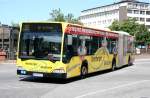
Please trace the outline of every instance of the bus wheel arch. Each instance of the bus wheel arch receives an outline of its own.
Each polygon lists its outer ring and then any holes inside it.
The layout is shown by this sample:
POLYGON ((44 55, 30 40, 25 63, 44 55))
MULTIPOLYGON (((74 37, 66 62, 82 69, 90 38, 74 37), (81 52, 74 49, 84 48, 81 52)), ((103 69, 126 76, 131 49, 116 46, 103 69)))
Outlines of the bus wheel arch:
POLYGON ((80 74, 81 78, 85 78, 88 73, 88 64, 87 60, 83 60, 85 61, 82 61, 80 72, 80 74))

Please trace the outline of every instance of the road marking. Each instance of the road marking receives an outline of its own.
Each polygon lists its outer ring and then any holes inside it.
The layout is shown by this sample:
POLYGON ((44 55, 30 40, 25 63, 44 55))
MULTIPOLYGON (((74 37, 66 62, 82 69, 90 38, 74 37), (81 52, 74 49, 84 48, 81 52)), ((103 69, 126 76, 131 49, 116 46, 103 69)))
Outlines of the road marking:
POLYGON ((43 84, 41 84, 37 83, 39 84, 31 83, 20 82, 19 81, 15 83, 9 83, 3 84, 0 86, 0 90, 4 90, 17 89, 29 89, 33 88, 38 89, 40 88, 45 89, 43 88, 48 88, 50 87, 46 84, 41 83, 43 84))
POLYGON ((147 61, 143 62, 136 62, 133 64, 143 64, 141 65, 145 64, 149 64, 150 62, 145 62, 147 61))
POLYGON ((86 97, 90 95, 94 95, 94 94, 107 92, 111 90, 117 89, 125 87, 134 85, 146 82, 149 82, 150 80, 141 80, 143 81, 139 81, 131 83, 130 83, 123 85, 122 85, 115 87, 106 89, 100 90, 94 92, 90 92, 86 94, 81 95, 74 98, 81 98, 86 97))

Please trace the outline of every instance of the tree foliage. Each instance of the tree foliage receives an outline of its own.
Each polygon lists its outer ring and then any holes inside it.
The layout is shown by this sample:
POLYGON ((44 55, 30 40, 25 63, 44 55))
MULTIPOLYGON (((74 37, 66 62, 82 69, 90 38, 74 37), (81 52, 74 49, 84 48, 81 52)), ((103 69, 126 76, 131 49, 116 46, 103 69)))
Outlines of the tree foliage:
POLYGON ((11 26, 14 27, 20 28, 19 27, 19 23, 11 22, 11 26))
POLYGON ((147 27, 143 24, 141 24, 137 23, 135 19, 133 17, 132 19, 128 19, 121 22, 120 22, 116 20, 115 20, 109 28, 112 30, 120 31, 124 31, 127 32, 132 35, 135 36, 136 40, 137 43, 141 43, 150 44, 150 32, 149 32, 147 27))
POLYGON ((49 20, 53 21, 57 21, 64 22, 65 20, 64 15, 61 11, 59 7, 58 11, 57 9, 52 10, 51 14, 50 12, 51 19, 49 20))
POLYGON ((74 15, 72 13, 68 13, 65 17, 65 19, 67 22, 71 22, 74 18, 74 15))
POLYGON ((108 27, 112 30, 120 31, 121 29, 120 22, 118 20, 114 20, 114 21, 110 27, 108 27))
POLYGON ((51 18, 48 20, 54 21, 63 22, 67 22, 77 24, 83 25, 82 24, 79 20, 79 18, 74 18, 74 15, 71 13, 69 13, 66 15, 63 14, 60 8, 58 9, 51 10, 53 11, 50 13, 51 18))
POLYGON ((126 32, 129 32, 129 34, 133 35, 137 33, 139 28, 140 28, 140 24, 137 23, 135 19, 129 19, 124 21, 123 21, 120 26, 121 26, 121 29, 126 32))

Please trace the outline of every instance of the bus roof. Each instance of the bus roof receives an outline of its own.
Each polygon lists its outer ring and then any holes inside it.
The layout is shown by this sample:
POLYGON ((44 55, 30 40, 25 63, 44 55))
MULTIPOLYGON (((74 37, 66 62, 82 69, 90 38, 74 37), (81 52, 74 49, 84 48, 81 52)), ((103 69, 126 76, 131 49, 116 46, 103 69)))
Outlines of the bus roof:
POLYGON ((123 31, 111 31, 113 32, 117 32, 116 33, 125 35, 132 36, 128 33, 123 31))
POLYGON ((111 31, 112 30, 108 30, 100 28, 99 28, 92 26, 92 27, 80 25, 79 24, 75 24, 66 22, 62 22, 48 21, 24 21, 26 22, 21 22, 21 24, 26 23, 61 23, 67 25, 78 26, 83 28, 87 28, 95 30, 98 30, 106 32, 109 32, 116 33, 111 31))
POLYGON ((90 29, 102 31, 107 32, 113 33, 122 34, 126 35, 131 36, 129 33, 122 31, 112 31, 108 29, 97 28, 97 27, 92 26, 92 27, 80 25, 79 24, 75 24, 66 22, 61 22, 47 21, 25 21, 27 22, 22 22, 22 24, 25 23, 61 23, 67 25, 77 26, 85 28, 89 28, 90 29))
POLYGON ((67 25, 67 22, 61 22, 49 21, 23 21, 25 22, 21 22, 21 24, 26 23, 66 23, 67 25))

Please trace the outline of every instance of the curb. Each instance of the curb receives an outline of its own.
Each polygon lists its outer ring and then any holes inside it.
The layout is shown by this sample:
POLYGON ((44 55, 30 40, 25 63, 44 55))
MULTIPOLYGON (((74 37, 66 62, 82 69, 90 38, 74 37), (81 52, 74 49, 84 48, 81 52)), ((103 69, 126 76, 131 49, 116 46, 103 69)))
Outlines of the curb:
POLYGON ((3 64, 16 64, 16 60, 11 60, 13 61, 2 61, 1 60, 0 65, 3 64))
POLYGON ((11 64, 17 64, 15 63, 0 63, 0 65, 4 65, 11 64))
POLYGON ((150 58, 146 58, 144 59, 135 59, 135 61, 150 61, 150 58))

